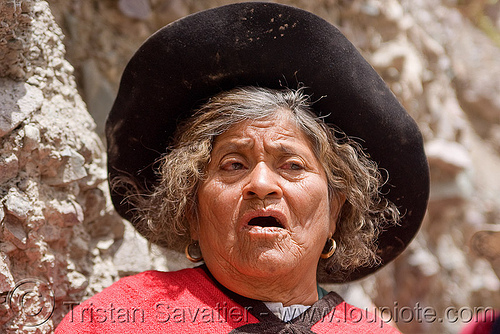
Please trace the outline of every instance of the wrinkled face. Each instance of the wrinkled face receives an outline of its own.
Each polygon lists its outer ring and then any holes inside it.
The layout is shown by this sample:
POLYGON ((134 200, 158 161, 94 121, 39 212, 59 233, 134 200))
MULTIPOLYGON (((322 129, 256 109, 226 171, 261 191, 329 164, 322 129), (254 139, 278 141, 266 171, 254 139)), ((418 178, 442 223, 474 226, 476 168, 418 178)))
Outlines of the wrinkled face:
POLYGON ((246 121, 236 125, 215 139, 206 178, 198 190, 198 218, 191 228, 192 238, 199 241, 205 263, 217 279, 218 273, 231 271, 250 277, 277 276, 288 273, 292 270, 316 271, 318 260, 328 237, 334 233, 336 219, 341 206, 338 202, 330 203, 325 172, 312 150, 311 144, 302 131, 285 116, 259 121, 246 121))

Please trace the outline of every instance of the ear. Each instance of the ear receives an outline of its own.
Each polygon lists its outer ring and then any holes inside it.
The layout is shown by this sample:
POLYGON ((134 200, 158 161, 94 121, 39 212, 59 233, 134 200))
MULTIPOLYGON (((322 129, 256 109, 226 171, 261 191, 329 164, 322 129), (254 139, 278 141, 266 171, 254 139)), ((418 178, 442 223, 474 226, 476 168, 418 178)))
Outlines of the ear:
POLYGON ((186 214, 186 218, 189 224, 189 228, 190 236, 191 240, 199 240, 199 221, 196 216, 196 214, 192 211, 194 210, 189 210, 186 214))
POLYGON ((342 208, 345 202, 346 198, 345 194, 338 192, 336 192, 332 197, 330 201, 330 232, 332 236, 335 233, 337 222, 342 208))

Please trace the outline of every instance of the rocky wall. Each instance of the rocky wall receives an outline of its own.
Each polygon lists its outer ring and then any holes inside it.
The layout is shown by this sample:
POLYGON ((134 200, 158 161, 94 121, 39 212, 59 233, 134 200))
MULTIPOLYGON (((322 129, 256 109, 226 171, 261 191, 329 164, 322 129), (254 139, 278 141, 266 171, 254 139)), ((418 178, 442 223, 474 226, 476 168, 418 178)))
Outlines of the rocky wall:
MULTIPOLYGON (((8 0, 0 2, 0 153, 0 333, 50 333, 68 310, 68 302, 77 302, 109 285, 120 276, 155 267, 146 242, 136 237, 132 229, 117 216, 109 201, 103 144, 95 130, 96 126, 77 90, 72 67, 65 57, 62 31, 55 22, 47 1, 8 0), (119 248, 125 239, 142 259, 128 262, 130 248, 119 248)), ((165 267, 159 256, 155 263, 160 269, 165 267)))
MULTIPOLYGON (((1 233, 0 290, 5 301, 0 306, 0 332, 50 332, 68 309, 68 302, 77 302, 93 294, 120 277, 152 268, 173 270, 186 265, 179 255, 149 248, 127 223, 117 217, 109 204, 102 140, 104 120, 115 96, 121 72, 135 50, 154 31, 173 20, 196 11, 237 1, 153 0, 49 0, 4 0, 0 6, 0 113, 0 133, 2 144, 0 151, 1 233), (14 301, 26 290, 40 292, 44 306, 34 297, 33 308, 52 311, 51 316, 32 317, 28 310, 20 310, 14 301)), ((419 125, 424 135, 431 171, 431 199, 422 230, 406 252, 395 262, 372 277, 350 285, 328 287, 339 291, 350 302, 362 307, 388 307, 395 317, 405 306, 412 309, 412 319, 404 312, 396 324, 404 333, 456 333, 468 321, 468 315, 456 320, 443 318, 447 310, 472 310, 479 307, 500 308, 500 256, 498 236, 500 228, 500 50, 495 38, 500 26, 498 2, 435 0, 290 0, 279 2, 310 10, 338 26, 358 48, 385 80, 419 125), (422 319, 423 307, 436 311, 436 319, 422 319)))

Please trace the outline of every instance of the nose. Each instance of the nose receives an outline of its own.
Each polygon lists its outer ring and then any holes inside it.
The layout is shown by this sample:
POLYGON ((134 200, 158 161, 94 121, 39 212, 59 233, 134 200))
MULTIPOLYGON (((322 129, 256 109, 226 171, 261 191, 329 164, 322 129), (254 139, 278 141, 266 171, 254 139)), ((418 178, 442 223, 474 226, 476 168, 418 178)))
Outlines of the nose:
POLYGON ((283 194, 282 189, 279 183, 279 175, 275 172, 264 162, 259 162, 252 170, 249 175, 249 179, 243 190, 243 199, 249 199, 258 198, 262 200, 268 198, 281 198, 283 194))

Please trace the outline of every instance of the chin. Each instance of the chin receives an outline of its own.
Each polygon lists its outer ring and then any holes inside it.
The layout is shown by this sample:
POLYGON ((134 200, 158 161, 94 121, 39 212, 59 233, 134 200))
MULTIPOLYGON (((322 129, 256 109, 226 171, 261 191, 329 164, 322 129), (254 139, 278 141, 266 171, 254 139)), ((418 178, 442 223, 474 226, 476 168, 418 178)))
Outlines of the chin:
POLYGON ((240 272, 249 276, 260 277, 269 277, 283 274, 295 269, 297 267, 298 263, 297 259, 293 257, 291 252, 286 252, 282 249, 271 248, 273 249, 259 250, 254 250, 249 252, 245 260, 240 262, 238 268, 240 272))

